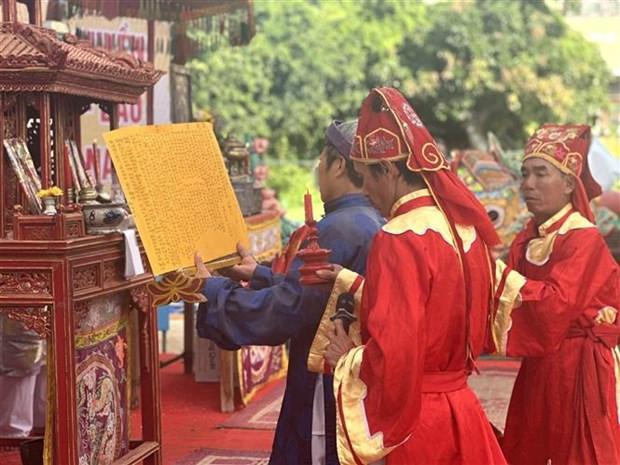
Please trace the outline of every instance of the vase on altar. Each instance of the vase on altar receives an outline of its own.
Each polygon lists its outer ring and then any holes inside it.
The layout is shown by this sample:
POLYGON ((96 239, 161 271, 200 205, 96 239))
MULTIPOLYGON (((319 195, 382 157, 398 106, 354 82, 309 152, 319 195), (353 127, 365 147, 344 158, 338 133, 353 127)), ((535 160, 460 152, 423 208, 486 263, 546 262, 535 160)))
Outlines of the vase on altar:
POLYGON ((52 216, 57 214, 57 208, 56 210, 57 201, 57 197, 52 196, 48 196, 46 197, 42 197, 41 199, 44 207, 43 214, 45 215, 52 216))

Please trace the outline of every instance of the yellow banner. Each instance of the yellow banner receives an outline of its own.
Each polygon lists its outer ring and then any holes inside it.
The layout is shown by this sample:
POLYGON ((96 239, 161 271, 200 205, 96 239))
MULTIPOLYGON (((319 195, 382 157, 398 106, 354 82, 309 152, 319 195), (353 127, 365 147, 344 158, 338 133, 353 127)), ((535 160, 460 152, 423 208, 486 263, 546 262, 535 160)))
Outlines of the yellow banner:
POLYGON ((103 134, 121 185, 132 212, 152 269, 155 275, 193 266, 193 251, 200 251, 205 262, 236 254, 236 243, 240 241, 248 248, 249 244, 245 223, 234 193, 211 123, 203 122, 121 128, 103 134))

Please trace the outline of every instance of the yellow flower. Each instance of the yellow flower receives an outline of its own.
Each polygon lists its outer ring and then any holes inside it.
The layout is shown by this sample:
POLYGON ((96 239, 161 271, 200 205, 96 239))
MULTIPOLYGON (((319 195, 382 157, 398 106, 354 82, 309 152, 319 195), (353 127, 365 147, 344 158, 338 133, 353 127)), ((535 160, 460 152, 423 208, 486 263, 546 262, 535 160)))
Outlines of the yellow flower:
POLYGON ((38 198, 51 197, 59 197, 63 195, 63 191, 57 186, 53 186, 50 188, 46 189, 42 189, 36 194, 38 198))

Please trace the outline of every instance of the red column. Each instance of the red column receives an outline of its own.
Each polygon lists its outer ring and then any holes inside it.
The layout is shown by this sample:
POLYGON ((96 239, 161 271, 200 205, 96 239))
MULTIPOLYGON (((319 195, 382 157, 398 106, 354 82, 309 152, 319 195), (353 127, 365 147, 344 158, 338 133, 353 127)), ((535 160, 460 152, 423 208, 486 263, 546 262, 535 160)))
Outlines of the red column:
MULTIPOLYGON (((141 403, 143 434, 143 441, 147 442, 151 441, 161 445, 161 429, 160 386, 157 323, 156 313, 157 309, 153 306, 151 297, 148 293, 148 305, 146 309, 141 308, 139 314, 139 325, 141 329, 140 344, 141 376, 140 380, 141 386, 141 403)), ((156 453, 144 459, 144 465, 161 465, 162 461, 161 448, 156 453)))
POLYGON ((71 291, 71 283, 65 280, 69 271, 61 269, 69 264, 65 261, 64 265, 56 265, 53 272, 54 280, 54 307, 52 311, 52 348, 54 361, 55 397, 54 463, 65 465, 78 465, 78 435, 76 405, 77 406, 74 332, 73 309, 71 291))

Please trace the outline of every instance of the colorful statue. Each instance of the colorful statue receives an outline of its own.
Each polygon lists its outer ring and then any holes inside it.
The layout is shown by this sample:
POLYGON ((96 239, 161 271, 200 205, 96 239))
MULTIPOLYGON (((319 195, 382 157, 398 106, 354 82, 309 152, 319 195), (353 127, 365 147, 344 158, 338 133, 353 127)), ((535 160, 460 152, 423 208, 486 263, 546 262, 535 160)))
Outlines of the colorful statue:
POLYGON ((468 186, 485 207, 504 245, 508 246, 523 226, 528 216, 526 207, 519 193, 520 175, 509 167, 495 137, 489 134, 489 150, 457 150, 452 152, 452 170, 458 173, 461 178, 468 186))

